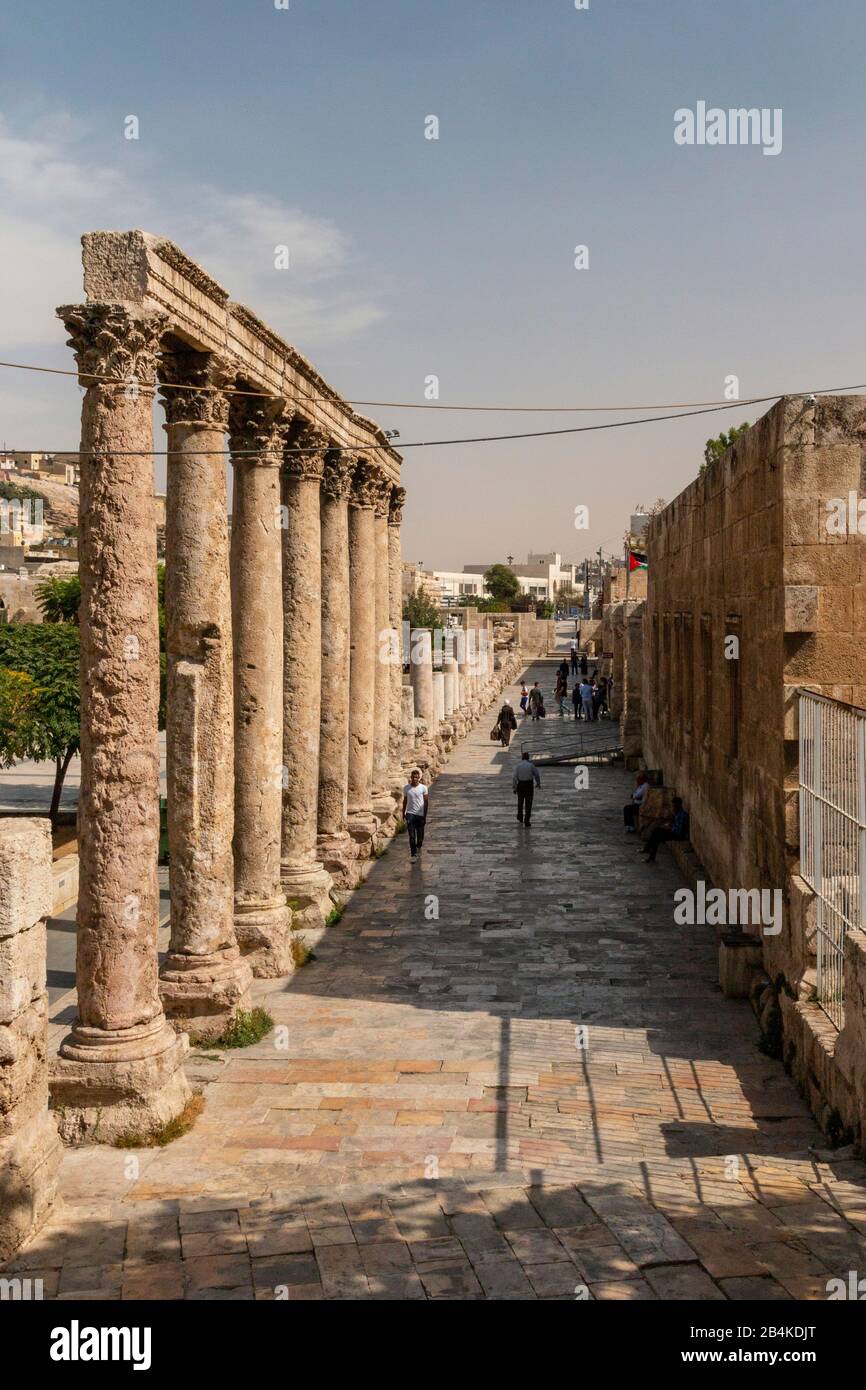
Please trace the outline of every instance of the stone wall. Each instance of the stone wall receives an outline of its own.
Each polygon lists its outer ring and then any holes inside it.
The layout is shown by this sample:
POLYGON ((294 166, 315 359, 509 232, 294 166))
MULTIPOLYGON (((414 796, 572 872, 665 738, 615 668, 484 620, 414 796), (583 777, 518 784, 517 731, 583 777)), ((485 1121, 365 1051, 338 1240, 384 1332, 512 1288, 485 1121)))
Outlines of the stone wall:
POLYGON ((0 822, 0 1264, 37 1230, 49 1214, 55 1195, 60 1146, 53 1116, 49 1114, 47 1063, 46 918, 51 910, 52 880, 51 870, 52 854, 50 829, 47 820, 14 818, 0 822))
MULTIPOLYGON (((780 888, 784 896, 783 930, 777 935, 762 934, 764 970, 773 991, 782 1033, 778 1046, 812 1100, 819 1119, 827 1123, 834 1036, 828 1036, 825 1016, 810 1002, 815 951, 808 932, 809 893, 795 876, 799 844, 798 805, 797 689, 805 685, 837 699, 866 704, 866 551, 858 534, 832 535, 827 527, 829 501, 866 492, 866 398, 821 396, 811 405, 801 398, 784 398, 649 524, 647 534, 649 589, 644 615, 643 762, 663 770, 665 783, 684 797, 691 819, 691 838, 709 877, 720 888, 780 888), (826 1061, 824 1082, 818 1087, 817 1047, 826 1061)), ((849 1092, 842 1084, 849 1120, 856 1117, 849 1092)))

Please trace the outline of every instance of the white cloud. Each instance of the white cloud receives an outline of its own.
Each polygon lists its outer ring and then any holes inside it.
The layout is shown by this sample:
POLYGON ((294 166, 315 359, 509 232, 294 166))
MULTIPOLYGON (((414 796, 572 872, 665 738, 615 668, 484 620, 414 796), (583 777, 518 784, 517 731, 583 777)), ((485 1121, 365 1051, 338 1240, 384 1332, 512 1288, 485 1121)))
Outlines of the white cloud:
POLYGON ((248 306, 309 357, 325 345, 350 339, 383 317, 382 311, 352 280, 353 266, 349 241, 334 223, 291 207, 271 195, 241 194, 206 184, 187 190, 181 211, 174 187, 157 182, 160 174, 139 163, 135 176, 80 152, 86 132, 66 113, 54 113, 24 135, 0 114, 0 298, 3 304, 3 342, 6 350, 62 345, 63 329, 54 316, 56 305, 83 297, 79 238, 86 229, 141 227, 174 240, 227 288, 232 297, 248 306), (275 247, 289 247, 290 269, 275 269, 275 247))

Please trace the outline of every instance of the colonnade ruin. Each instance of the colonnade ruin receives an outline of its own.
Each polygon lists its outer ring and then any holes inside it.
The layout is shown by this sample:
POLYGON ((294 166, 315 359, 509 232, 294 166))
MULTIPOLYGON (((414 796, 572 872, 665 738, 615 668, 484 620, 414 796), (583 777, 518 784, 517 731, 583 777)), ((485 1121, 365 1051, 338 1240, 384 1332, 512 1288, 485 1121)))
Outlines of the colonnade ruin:
POLYGON ((441 648, 427 629, 404 633, 401 585, 401 459, 380 427, 355 412, 301 356, 170 242, 137 231, 83 236, 85 303, 61 307, 82 386, 80 528, 81 778, 78 826, 80 865, 76 975, 78 1017, 52 1065, 46 1055, 45 919, 50 909, 50 840, 46 822, 21 818, 0 827, 0 949, 10 986, 0 991, 0 1035, 5 1065, 0 1103, 0 1170, 7 1214, 0 1223, 0 1259, 28 1237, 50 1206, 60 1144, 112 1140, 163 1125, 183 1111, 191 1095, 183 1065, 190 1039, 215 1039, 250 1001, 252 979, 291 974, 293 929, 321 931, 397 826, 402 788, 413 765, 430 777, 519 666, 514 648, 495 671, 488 621, 471 609, 441 648), (167 465, 165 608, 167 793, 171 915, 169 950, 159 964, 160 643, 153 483, 154 404, 157 393, 165 414, 167 465), (227 525, 226 451, 234 474, 231 525, 227 525), (47 1109, 48 1071, 55 1116, 47 1109))

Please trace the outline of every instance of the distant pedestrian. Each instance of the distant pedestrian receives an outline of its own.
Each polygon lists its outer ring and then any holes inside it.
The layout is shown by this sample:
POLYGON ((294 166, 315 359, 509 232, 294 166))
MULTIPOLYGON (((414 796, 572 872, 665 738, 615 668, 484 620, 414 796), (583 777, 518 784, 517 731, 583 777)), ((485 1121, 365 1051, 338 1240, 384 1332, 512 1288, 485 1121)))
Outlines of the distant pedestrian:
POLYGON ((560 717, 564 717, 566 710, 566 703, 568 696, 568 683, 567 674, 564 675, 561 670, 558 674, 554 697, 559 705, 559 709, 560 717))
POLYGON ((576 721, 582 720, 582 712, 580 688, 580 683, 575 681, 572 692, 572 701, 574 709, 574 717, 576 721))
POLYGON ((519 705, 524 716, 526 716, 528 703, 529 691, 525 683, 523 683, 521 689, 519 705))
POLYGON ((646 772, 638 772, 636 779, 636 784, 632 794, 630 802, 623 807, 623 818, 627 833, 636 833, 639 813, 649 791, 649 781, 646 772))
POLYGON ((646 862, 655 862, 657 851, 660 843, 667 841, 685 841, 689 839, 690 829, 689 815, 685 809, 681 798, 675 796, 672 801, 673 815, 671 819, 663 825, 655 827, 651 832, 644 849, 646 857, 646 862))
POLYGON ((407 826, 411 861, 416 860, 422 849, 429 805, 429 787, 421 781, 421 772, 416 768, 410 775, 410 780, 403 789, 402 816, 407 826))
POLYGON ((584 677, 587 675, 588 669, 588 664, 586 655, 582 653, 579 663, 580 674, 584 677))
POLYGON ((599 694, 598 717, 609 716, 608 701, 608 679, 603 676, 599 678, 598 685, 599 694))
POLYGON ((576 675, 578 668, 578 647, 577 638, 572 638, 570 645, 570 670, 572 675, 576 675))
POLYGON ((530 716, 534 722, 539 720, 544 707, 543 702, 543 693, 537 680, 529 692, 528 699, 528 707, 530 716))
POLYGON ((580 687, 580 692, 583 715, 584 719, 588 722, 593 721, 593 702, 592 687, 584 674, 580 687))
POLYGON ((527 827, 531 825, 531 812, 535 787, 541 787, 541 781, 538 769, 530 760, 529 752, 523 752, 521 761, 516 766, 513 776, 513 790, 517 795, 517 819, 527 827))
POLYGON ((502 746, 507 748, 510 743, 512 732, 516 730, 517 726, 516 718, 510 702, 506 699, 499 712, 496 726, 502 746))

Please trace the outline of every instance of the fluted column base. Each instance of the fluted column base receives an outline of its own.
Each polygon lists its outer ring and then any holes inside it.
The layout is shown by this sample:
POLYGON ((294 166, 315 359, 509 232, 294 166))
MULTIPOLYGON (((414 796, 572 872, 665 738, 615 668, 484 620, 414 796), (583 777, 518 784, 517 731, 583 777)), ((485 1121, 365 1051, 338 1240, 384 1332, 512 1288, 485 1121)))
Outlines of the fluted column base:
POLYGON ((291 914, 284 895, 265 900, 235 901, 234 922, 238 945, 255 978, 275 978, 292 973, 294 966, 290 940, 291 914))
POLYGON ((189 1032, 195 1041, 213 1041, 225 1033, 238 1009, 250 1009, 252 973, 249 963, 242 958, 238 946, 230 946, 209 954, 197 956, 168 952, 160 973, 160 995, 167 1018, 176 1030, 189 1032))
POLYGON ((182 1066, 190 1045, 186 1033, 176 1033, 162 1014, 148 1022, 124 1029, 112 1030, 76 1025, 63 1042, 50 1079, 50 1089, 61 1137, 69 1144, 110 1143, 129 1135, 148 1135, 177 1117, 189 1102, 192 1094, 182 1066))

